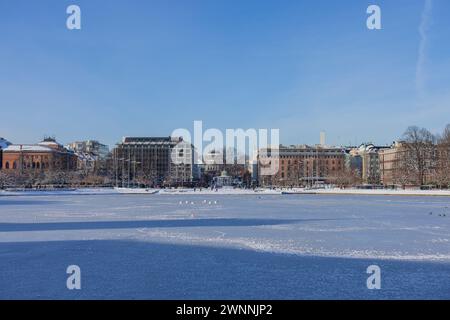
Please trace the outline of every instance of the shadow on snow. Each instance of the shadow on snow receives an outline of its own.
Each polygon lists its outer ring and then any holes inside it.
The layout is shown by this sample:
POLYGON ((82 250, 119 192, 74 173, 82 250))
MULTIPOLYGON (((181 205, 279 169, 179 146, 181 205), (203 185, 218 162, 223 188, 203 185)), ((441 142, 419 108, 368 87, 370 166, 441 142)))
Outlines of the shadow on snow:
POLYGON ((254 226, 277 225, 300 223, 305 222, 324 221, 335 220, 333 219, 249 219, 225 218, 203 219, 197 219, 156 220, 138 220, 96 221, 68 222, 29 223, 0 223, 0 232, 33 231, 79 230, 108 229, 154 228, 172 228, 195 227, 249 227, 254 226))
POLYGON ((450 299, 450 265, 445 263, 390 261, 287 255, 240 249, 152 243, 135 241, 97 240, 93 241, 72 241, 0 243, 0 299, 7 299, 173 299, 439 299, 450 299), (373 291, 366 288, 366 268, 372 264, 380 265, 382 272, 382 290, 373 291), (66 267, 73 264, 80 266, 82 290, 69 291, 66 287, 66 267))

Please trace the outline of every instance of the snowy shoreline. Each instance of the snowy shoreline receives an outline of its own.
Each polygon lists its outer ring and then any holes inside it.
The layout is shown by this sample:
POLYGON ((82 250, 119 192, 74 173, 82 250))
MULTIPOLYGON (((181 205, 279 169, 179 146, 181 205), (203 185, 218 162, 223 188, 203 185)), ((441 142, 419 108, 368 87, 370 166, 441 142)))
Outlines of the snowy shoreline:
POLYGON ((400 190, 378 189, 341 189, 335 188, 333 189, 329 189, 307 190, 309 189, 291 190, 283 191, 282 194, 287 195, 300 195, 304 194, 325 195, 367 195, 390 196, 431 196, 450 197, 450 190, 400 190))
POLYGON ((44 196, 57 195, 109 195, 109 194, 113 195, 117 195, 118 193, 117 191, 111 188, 96 188, 98 189, 90 188, 79 188, 81 189, 59 190, 0 190, 0 196, 31 196, 36 195, 36 196, 40 195, 44 196))
POLYGON ((385 196, 422 196, 445 197, 450 197, 450 190, 395 190, 379 189, 375 190, 353 189, 340 189, 336 188, 324 189, 267 189, 260 188, 255 190, 251 189, 220 189, 216 190, 206 189, 199 190, 189 189, 132 189, 120 188, 116 189, 112 188, 78 188, 80 189, 60 190, 0 190, 0 196, 27 196, 40 195, 45 196, 68 195, 116 195, 120 194, 133 195, 208 195, 275 195, 362 195, 385 196))

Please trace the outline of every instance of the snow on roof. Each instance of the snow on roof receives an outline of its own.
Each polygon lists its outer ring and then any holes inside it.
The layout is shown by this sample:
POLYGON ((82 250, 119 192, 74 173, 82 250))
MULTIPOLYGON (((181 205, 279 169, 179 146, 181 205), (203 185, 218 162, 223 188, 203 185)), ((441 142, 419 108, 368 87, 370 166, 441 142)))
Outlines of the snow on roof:
POLYGON ((54 150, 48 147, 37 145, 10 145, 2 151, 7 152, 18 152, 22 151, 37 152, 53 152, 54 150))
POLYGON ((95 161, 99 158, 98 157, 92 154, 86 153, 75 153, 77 156, 79 160, 84 161, 95 161))
POLYGON ((39 145, 46 146, 62 146, 62 145, 54 141, 43 141, 39 143, 39 145))

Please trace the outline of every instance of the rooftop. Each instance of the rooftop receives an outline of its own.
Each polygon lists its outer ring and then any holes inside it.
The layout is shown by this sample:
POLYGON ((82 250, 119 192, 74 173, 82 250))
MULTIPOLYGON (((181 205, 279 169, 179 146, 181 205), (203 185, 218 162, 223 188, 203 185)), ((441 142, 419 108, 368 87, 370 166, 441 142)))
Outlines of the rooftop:
POLYGON ((18 152, 22 151, 35 152, 51 152, 55 150, 49 147, 38 145, 10 145, 2 151, 7 152, 18 152))
POLYGON ((184 140, 181 139, 183 138, 178 137, 123 137, 122 142, 124 144, 171 144, 178 143, 184 140))

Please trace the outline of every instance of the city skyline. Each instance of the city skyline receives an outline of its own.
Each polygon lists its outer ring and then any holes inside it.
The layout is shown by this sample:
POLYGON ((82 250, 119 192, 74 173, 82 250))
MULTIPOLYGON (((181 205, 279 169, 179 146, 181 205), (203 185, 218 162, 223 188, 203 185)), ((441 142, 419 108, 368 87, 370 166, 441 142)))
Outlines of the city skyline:
POLYGON ((450 4, 442 0, 376 1, 382 11, 382 30, 367 30, 366 23, 368 1, 347 1, 345 5, 327 1, 240 2, 234 1, 152 1, 116 2, 102 5, 86 1, 41 1, 37 3, 22 1, 0 3, 0 27, 2 31, 0 88, 2 121, 0 136, 14 143, 35 143, 46 135, 55 137, 64 144, 77 140, 96 139, 112 147, 124 136, 168 136, 176 128, 190 128, 194 120, 203 120, 206 128, 280 128, 280 142, 286 145, 300 143, 317 144, 319 131, 326 131, 330 145, 357 145, 365 142, 386 145, 399 138, 409 125, 427 126, 433 134, 442 132, 450 117, 448 88, 450 84, 450 62, 447 57, 450 49, 445 32, 450 24, 444 13, 450 4), (67 30, 65 9, 70 4, 80 5, 83 21, 81 30, 67 30))
POLYGON ((331 301, 450 300, 450 27, 450 0, 32 0, 0 0, 0 300, 79 300, 144 301, 151 313, 183 318, 217 318, 280 317, 304 312, 305 301, 331 301))

